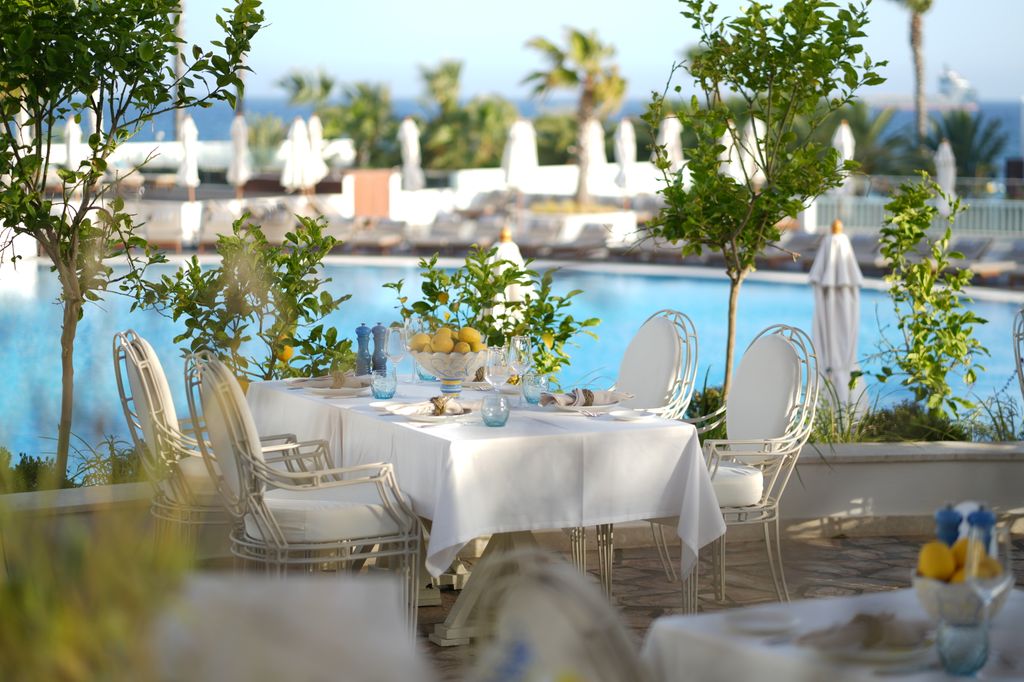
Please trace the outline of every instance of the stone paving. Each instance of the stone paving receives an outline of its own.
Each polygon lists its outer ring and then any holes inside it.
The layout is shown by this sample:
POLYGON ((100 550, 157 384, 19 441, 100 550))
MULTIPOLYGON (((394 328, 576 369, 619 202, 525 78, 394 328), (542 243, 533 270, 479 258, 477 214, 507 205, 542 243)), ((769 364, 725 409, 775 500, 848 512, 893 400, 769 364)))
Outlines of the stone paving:
MULTIPOLYGON (((786 574, 792 598, 797 599, 852 595, 908 587, 918 548, 927 538, 889 537, 790 540, 784 543, 786 574)), ((615 601, 625 622, 641 641, 652 621, 658 617, 681 612, 679 584, 668 582, 653 548, 625 549, 617 559, 614 571, 615 601)), ((727 547, 727 593, 725 602, 717 603, 710 596, 710 583, 702 581, 701 610, 710 611, 775 601, 762 542, 733 543, 727 547)), ((433 662, 444 680, 459 680, 475 652, 472 646, 440 648, 421 639, 421 647, 433 662)), ((443 620, 456 596, 455 592, 443 592, 443 606, 419 608, 419 628, 424 636, 433 625, 443 620)), ((1018 586, 1024 586, 1024 539, 1016 539, 1014 563, 1018 586)), ((595 556, 588 565, 597 565, 595 556)))

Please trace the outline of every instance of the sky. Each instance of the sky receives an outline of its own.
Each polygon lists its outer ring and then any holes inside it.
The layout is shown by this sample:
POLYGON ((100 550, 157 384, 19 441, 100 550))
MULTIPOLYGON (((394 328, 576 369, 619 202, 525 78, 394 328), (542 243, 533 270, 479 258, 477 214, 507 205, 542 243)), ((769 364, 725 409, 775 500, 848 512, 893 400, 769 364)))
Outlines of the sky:
MULTIPOLYGON (((628 97, 645 99, 653 89, 662 90, 673 60, 696 41, 696 34, 679 14, 680 4, 674 0, 524 0, 501 4, 486 0, 380 0, 373 2, 350 0, 262 0, 268 24, 257 36, 250 56, 249 96, 284 96, 276 82, 289 70, 322 68, 341 82, 368 80, 388 83, 395 97, 421 96, 418 65, 432 65, 445 58, 463 59, 463 96, 497 93, 510 97, 527 97, 530 91, 519 83, 525 75, 542 64, 538 56, 523 45, 533 36, 560 38, 565 25, 596 30, 600 38, 617 46, 617 60, 628 83, 628 97)), ((936 95, 938 75, 946 64, 969 79, 983 100, 1017 100, 1024 95, 1024 0, 936 0, 924 23, 927 93, 936 95)), ((913 76, 908 40, 909 14, 894 0, 873 0, 865 48, 874 60, 889 60, 885 84, 864 92, 864 96, 910 96, 913 76)), ((190 42, 208 42, 218 35, 213 13, 226 4, 225 0, 187 0, 186 33, 190 42)), ((734 14, 744 0, 718 0, 721 14, 734 14)))

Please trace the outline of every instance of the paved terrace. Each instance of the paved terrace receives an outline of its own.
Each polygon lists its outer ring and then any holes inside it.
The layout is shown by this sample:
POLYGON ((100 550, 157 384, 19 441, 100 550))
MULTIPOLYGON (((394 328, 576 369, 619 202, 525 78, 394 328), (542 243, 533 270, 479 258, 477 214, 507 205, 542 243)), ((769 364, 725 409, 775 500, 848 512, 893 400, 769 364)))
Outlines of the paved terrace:
MULTIPOLYGON (((793 599, 818 598, 851 595, 909 587, 911 571, 916 564, 918 547, 931 537, 841 537, 830 539, 783 540, 787 579, 793 599)), ((634 632, 639 644, 654 618, 680 613, 679 585, 667 582, 654 548, 624 549, 615 564, 614 579, 615 601, 625 622, 634 632)), ((762 542, 745 542, 727 545, 727 602, 715 603, 702 584, 702 611, 713 611, 774 601, 762 542)), ((441 648, 421 640, 421 646, 434 663, 444 680, 461 680, 464 669, 473 659, 473 646, 441 648)), ((434 623, 442 622, 457 593, 443 592, 443 606, 419 608, 419 627, 423 638, 434 623)), ((1014 564, 1018 587, 1024 586, 1024 537, 1014 539, 1014 564)), ((588 565, 596 566, 596 555, 588 558, 588 565)), ((710 575, 710 569, 704 568, 704 576, 710 575)))

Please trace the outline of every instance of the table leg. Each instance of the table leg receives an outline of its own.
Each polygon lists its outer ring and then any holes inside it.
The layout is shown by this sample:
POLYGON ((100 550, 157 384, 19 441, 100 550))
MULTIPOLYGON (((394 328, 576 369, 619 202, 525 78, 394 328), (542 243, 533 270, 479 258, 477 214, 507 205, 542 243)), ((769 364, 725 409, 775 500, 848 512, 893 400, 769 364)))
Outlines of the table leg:
POLYGON ((569 536, 571 545, 571 564, 582 574, 586 574, 586 532, 584 527, 574 527, 566 529, 569 536))
POLYGON ((684 615, 695 614, 698 610, 698 576, 699 560, 694 562, 694 566, 689 574, 681 577, 681 590, 682 612, 684 615))
POLYGON ((601 524, 596 527, 600 582, 606 596, 610 601, 612 597, 612 588, 613 554, 614 549, 613 538, 613 524, 601 524))
MULTIPOLYGON (((481 580, 479 571, 474 571, 444 622, 435 626, 434 630, 429 636, 430 641, 439 646, 454 646, 468 644, 471 638, 479 636, 482 632, 482 624, 478 622, 474 616, 479 603, 489 586, 486 581, 481 580)), ((538 544, 531 532, 521 532, 493 534, 480 559, 481 564, 491 556, 500 555, 519 549, 536 548, 538 544)))

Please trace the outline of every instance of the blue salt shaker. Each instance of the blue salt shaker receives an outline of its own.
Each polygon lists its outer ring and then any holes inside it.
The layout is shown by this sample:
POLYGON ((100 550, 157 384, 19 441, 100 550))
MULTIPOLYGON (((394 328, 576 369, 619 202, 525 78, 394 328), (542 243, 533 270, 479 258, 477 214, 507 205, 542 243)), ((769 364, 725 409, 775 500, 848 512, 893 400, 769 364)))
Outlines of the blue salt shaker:
POLYGON ((962 521, 962 515, 948 503, 935 513, 936 531, 937 538, 946 544, 951 546, 955 543, 959 535, 959 527, 962 521))
POLYGON ((369 349, 369 344, 371 329, 363 322, 356 329, 357 342, 356 363, 356 375, 361 376, 370 374, 371 370, 371 357, 369 349))
POLYGON ((990 546, 991 534, 993 528, 996 522, 996 516, 992 511, 984 506, 980 506, 977 510, 968 515, 967 521, 970 526, 979 528, 982 533, 984 545, 987 551, 990 546))
POLYGON ((386 371, 387 367, 387 359, 384 348, 385 344, 386 327, 379 322, 371 330, 373 342, 373 351, 371 361, 372 371, 386 371))

